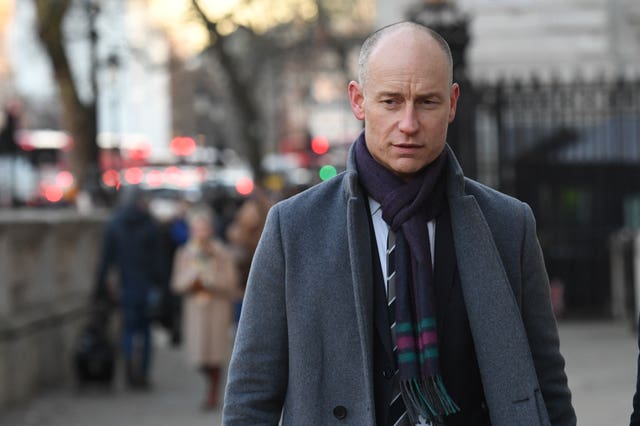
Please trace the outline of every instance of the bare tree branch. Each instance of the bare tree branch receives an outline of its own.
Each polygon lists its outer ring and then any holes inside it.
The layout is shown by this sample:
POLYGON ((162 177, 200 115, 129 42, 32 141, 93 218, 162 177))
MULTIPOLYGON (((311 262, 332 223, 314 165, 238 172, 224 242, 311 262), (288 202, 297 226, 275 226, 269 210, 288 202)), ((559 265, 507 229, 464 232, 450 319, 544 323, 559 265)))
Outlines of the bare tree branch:
MULTIPOLYGON (((229 84, 229 92, 238 109, 242 125, 239 130, 247 146, 251 165, 259 179, 262 175, 261 165, 262 136, 259 129, 264 128, 261 114, 264 110, 255 95, 255 90, 263 73, 257 71, 269 69, 278 76, 280 70, 286 63, 297 62, 312 70, 315 59, 319 57, 318 53, 324 49, 332 50, 337 54, 341 71, 346 75, 348 71, 348 53, 352 47, 360 43, 362 39, 359 34, 348 37, 334 34, 332 28, 332 20, 335 16, 336 10, 340 11, 345 8, 344 3, 333 3, 331 8, 327 0, 315 0, 317 8, 317 16, 302 27, 293 22, 278 25, 263 34, 258 34, 250 28, 243 27, 242 32, 250 37, 243 53, 231 50, 233 38, 236 34, 226 35, 220 33, 219 26, 221 22, 234 19, 234 12, 230 12, 225 16, 215 20, 208 17, 199 0, 191 0, 194 12, 208 31, 210 44, 207 50, 215 55, 229 84)), ((253 0, 245 0, 243 5, 250 5, 253 0)))
POLYGON ((85 104, 80 100, 77 87, 73 77, 66 49, 64 43, 63 27, 64 19, 71 6, 72 0, 33 0, 36 8, 38 35, 52 64, 54 76, 60 92, 61 101, 63 108, 63 118, 65 123, 72 135, 75 143, 71 155, 71 169, 74 174, 78 188, 82 188, 87 184, 91 167, 96 167, 98 158, 96 103, 95 98, 97 87, 95 80, 95 69, 92 70, 92 86, 94 99, 85 104))
POLYGON ((242 135, 249 147, 249 160, 257 179, 261 179, 263 173, 261 165, 262 154, 260 137, 257 130, 260 122, 259 118, 259 109, 255 102, 251 97, 252 90, 248 83, 241 80, 241 71, 230 54, 226 51, 226 36, 221 35, 218 30, 217 23, 210 20, 201 7, 198 0, 191 0, 194 8, 205 25, 210 34, 211 47, 214 51, 225 73, 225 76, 230 85, 230 92, 240 112, 243 123, 241 130, 242 135))

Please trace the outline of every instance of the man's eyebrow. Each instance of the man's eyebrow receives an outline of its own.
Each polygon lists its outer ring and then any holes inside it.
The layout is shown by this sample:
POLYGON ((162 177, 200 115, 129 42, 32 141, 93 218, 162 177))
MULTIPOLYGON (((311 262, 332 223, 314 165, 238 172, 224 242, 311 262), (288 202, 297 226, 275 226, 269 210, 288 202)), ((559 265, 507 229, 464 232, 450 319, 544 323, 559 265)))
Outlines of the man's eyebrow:
POLYGON ((433 92, 428 92, 430 93, 422 94, 418 94, 415 98, 419 100, 442 100, 443 98, 442 94, 441 93, 433 92))
MULTIPOLYGON (((382 91, 375 94, 376 98, 395 97, 403 97, 402 93, 397 91, 382 91)), ((440 97, 442 95, 436 91, 428 91, 430 92, 419 93, 415 95, 415 99, 420 99, 436 97, 440 97)))
POLYGON ((380 98, 387 97, 392 97, 401 96, 400 92, 392 91, 383 91, 376 94, 376 97, 380 98))

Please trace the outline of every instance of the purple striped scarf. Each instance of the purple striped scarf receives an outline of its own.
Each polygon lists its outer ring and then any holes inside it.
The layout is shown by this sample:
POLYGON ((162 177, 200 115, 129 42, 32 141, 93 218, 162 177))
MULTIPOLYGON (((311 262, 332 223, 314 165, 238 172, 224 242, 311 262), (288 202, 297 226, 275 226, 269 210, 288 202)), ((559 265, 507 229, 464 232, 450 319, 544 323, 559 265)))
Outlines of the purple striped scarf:
POLYGON ((381 204, 382 217, 396 235, 395 263, 396 267, 396 335, 398 347, 397 358, 402 395, 410 419, 415 425, 421 417, 440 425, 444 416, 458 412, 458 408, 446 391, 439 372, 438 355, 438 341, 434 300, 434 279, 427 223, 438 216, 446 205, 445 190, 445 171, 447 160, 447 151, 443 151, 440 156, 408 181, 404 181, 376 161, 367 150, 363 132, 355 143, 355 158, 360 182, 370 196, 381 204))

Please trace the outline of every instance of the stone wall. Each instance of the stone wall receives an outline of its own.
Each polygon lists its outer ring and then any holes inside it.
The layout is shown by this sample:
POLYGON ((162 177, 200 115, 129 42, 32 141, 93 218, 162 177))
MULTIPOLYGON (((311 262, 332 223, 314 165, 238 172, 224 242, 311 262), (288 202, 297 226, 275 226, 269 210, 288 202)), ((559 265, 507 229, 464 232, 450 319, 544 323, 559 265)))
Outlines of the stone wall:
POLYGON ((72 379, 72 352, 74 340, 85 321, 88 297, 93 285, 101 243, 101 234, 106 217, 106 211, 86 217, 72 211, 58 210, 24 211, 0 211, 0 408, 25 400, 50 385, 68 382, 72 379))

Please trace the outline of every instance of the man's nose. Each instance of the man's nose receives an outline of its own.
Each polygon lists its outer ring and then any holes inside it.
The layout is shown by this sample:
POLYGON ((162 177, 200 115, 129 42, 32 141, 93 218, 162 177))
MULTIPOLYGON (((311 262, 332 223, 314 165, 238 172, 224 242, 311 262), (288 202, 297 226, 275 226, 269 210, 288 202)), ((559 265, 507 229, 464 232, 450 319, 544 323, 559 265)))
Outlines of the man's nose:
POLYGON ((402 112, 402 114, 398 126, 400 131, 407 134, 412 134, 418 131, 419 128, 417 115, 414 106, 408 103, 402 112))

